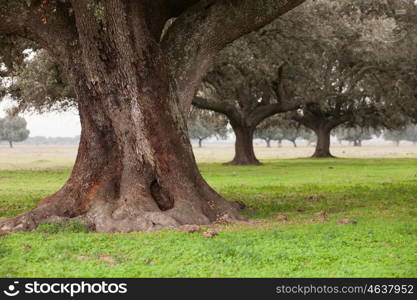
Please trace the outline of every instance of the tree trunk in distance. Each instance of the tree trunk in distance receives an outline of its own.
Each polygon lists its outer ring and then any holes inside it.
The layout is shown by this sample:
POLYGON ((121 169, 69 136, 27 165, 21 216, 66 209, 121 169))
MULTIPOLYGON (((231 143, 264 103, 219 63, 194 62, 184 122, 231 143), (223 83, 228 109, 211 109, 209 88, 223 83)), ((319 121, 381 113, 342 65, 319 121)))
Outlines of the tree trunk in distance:
POLYGON ((329 130, 321 126, 313 131, 315 132, 315 133, 317 137, 317 141, 315 151, 313 155, 311 156, 314 158, 328 158, 333 157, 330 152, 330 134, 331 130, 329 130))
POLYGON ((258 160, 255 155, 253 144, 253 140, 254 128, 252 128, 233 123, 232 126, 236 137, 235 146, 235 155, 233 160, 224 165, 262 165, 258 160))
POLYGON ((271 142, 268 138, 266 141, 267 148, 271 148, 271 142))
POLYGON ((199 143, 199 148, 202 148, 202 141, 204 140, 200 139, 199 140, 198 145, 199 143))
POLYGON ((9 141, 9 147, 12 148, 13 148, 13 141, 9 140, 8 143, 9 141))

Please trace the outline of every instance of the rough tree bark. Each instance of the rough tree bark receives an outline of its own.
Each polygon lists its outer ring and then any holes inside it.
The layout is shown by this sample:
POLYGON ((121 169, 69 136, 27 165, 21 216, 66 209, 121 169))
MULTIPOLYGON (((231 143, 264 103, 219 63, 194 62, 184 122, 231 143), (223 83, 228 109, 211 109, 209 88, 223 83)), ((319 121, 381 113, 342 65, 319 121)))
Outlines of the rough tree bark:
POLYGON ((293 116, 293 119, 308 128, 315 132, 317 138, 315 151, 311 158, 327 158, 334 157, 330 151, 330 141, 331 131, 335 128, 347 122, 352 119, 352 112, 347 112, 341 113, 340 111, 336 111, 331 114, 324 112, 317 108, 316 103, 309 103, 304 110, 302 115, 297 115, 293 116))
POLYGON ((46 220, 75 218, 88 224, 91 229, 102 232, 124 232, 182 226, 186 224, 208 224, 215 221, 228 222, 241 219, 238 206, 226 200, 209 187, 198 171, 187 134, 184 115, 195 92, 195 82, 201 79, 214 53, 239 36, 266 24, 303 1, 262 1, 256 5, 246 0, 232 6, 232 1, 179 1, 175 6, 169 1, 140 1, 102 0, 103 19, 98 18, 87 0, 73 0, 70 4, 57 2, 56 6, 46 0, 33 4, 0 5, 0 34, 16 34, 35 41, 50 52, 61 64, 77 95, 82 131, 77 159, 69 180, 58 192, 40 202, 36 209, 0 223, 0 231, 30 230, 46 220), (205 48, 203 34, 214 35, 224 28, 218 22, 224 20, 231 31, 221 39, 217 38, 214 49, 205 48), (176 45, 159 41, 165 21, 180 14, 178 23, 166 33, 166 39, 176 45), (183 49, 187 49, 187 61, 183 61, 183 49), (264 9, 271 10, 265 15, 258 14, 264 9), (74 18, 68 14, 69 5, 73 11, 74 18), (196 22, 193 27, 188 24, 191 20, 196 22), (203 66, 198 68, 200 59, 203 66), (187 89, 187 79, 191 85, 187 89))
MULTIPOLYGON (((122 63, 115 61, 109 56, 100 58, 111 64, 111 72, 96 59, 90 56, 91 49, 73 60, 72 67, 67 66, 67 71, 71 76, 79 100, 79 108, 82 126, 82 134, 78 155, 71 177, 60 191, 42 201, 35 210, 1 224, 3 230, 30 229, 51 216, 74 218, 86 222, 92 229, 102 232, 127 232, 137 230, 151 230, 166 227, 177 227, 184 224, 208 224, 217 220, 236 220, 240 218, 236 206, 224 199, 208 186, 198 171, 186 133, 184 120, 177 106, 178 101, 162 64, 152 63, 159 61, 157 49, 150 44, 143 45, 140 53, 135 53, 127 36, 133 32, 126 24, 125 30, 116 33, 121 40, 109 52, 116 52, 116 57, 123 57, 122 63), (139 70, 135 66, 142 61, 147 63, 146 68, 143 64, 139 70)), ((95 43, 93 38, 85 36, 85 43, 91 46, 95 43)), ((115 18, 114 22, 119 22, 120 18, 115 18)))

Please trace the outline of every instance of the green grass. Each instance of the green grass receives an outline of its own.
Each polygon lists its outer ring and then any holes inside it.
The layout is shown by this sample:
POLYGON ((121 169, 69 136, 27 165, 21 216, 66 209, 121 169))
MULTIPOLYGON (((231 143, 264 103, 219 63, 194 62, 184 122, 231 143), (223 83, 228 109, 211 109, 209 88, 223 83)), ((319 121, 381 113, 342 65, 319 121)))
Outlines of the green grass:
MULTIPOLYGON (((214 164, 200 164, 201 171, 210 184, 230 200, 242 200, 249 206, 245 214, 256 221, 251 225, 234 225, 221 228, 219 235, 211 239, 204 238, 200 232, 191 234, 169 231, 161 231, 154 233, 106 234, 89 233, 78 223, 55 225, 46 224, 29 233, 19 233, 0 238, 0 277, 225 277, 417 277, 417 160, 407 159, 367 159, 308 160, 295 159, 268 161, 262 167, 233 167, 214 164), (313 214, 321 210, 328 211, 329 221, 323 223, 313 214), (336 225, 337 220, 347 218, 359 221, 356 225, 336 225), (287 215, 289 222, 277 222, 274 217, 279 213, 287 215)), ((69 175, 70 169, 30 170, 0 171, 0 217, 9 217, 34 207, 39 200, 57 190, 69 175)))

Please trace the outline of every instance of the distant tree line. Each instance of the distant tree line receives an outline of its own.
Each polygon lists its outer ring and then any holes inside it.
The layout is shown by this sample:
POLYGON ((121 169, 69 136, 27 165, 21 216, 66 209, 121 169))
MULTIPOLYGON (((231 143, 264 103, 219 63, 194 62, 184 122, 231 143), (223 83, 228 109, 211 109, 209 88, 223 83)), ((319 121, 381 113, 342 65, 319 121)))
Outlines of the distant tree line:
POLYGON ((279 147, 281 147, 284 140, 286 140, 292 143, 294 147, 297 147, 297 140, 302 139, 306 140, 310 145, 310 142, 314 134, 312 131, 292 120, 283 118, 278 115, 265 120, 261 123, 257 128, 255 132, 255 137, 261 139, 265 141, 268 148, 271 147, 271 141, 277 141, 279 147))
POLYGON ((411 125, 401 130, 388 130, 384 131, 383 136, 385 140, 394 142, 397 146, 399 146, 401 141, 407 141, 413 143, 414 145, 417 144, 417 125, 411 125))
POLYGON ((199 146, 201 149, 203 141, 212 137, 221 138, 227 138, 228 128, 227 129, 228 121, 224 116, 219 114, 212 111, 198 109, 196 108, 192 108, 190 114, 188 122, 188 135, 191 140, 197 140, 199 146))
MULTIPOLYGON (((284 114, 279 114, 264 120, 257 126, 252 138, 260 139, 266 142, 266 147, 270 148, 272 142, 277 142, 279 148, 282 146, 282 142, 286 140, 292 143, 294 147, 297 147, 297 140, 306 140, 308 145, 317 142, 317 138, 314 132, 284 114)), ((332 132, 340 143, 347 142, 355 147, 361 147, 364 141, 370 140, 376 137, 381 137, 385 140, 394 142, 398 146, 401 141, 407 141, 417 145, 417 125, 411 123, 401 128, 392 130, 388 129, 356 126, 351 127, 347 126, 339 126, 332 132)), ((194 107, 192 110, 188 124, 188 130, 190 139, 197 140, 200 148, 202 147, 202 142, 207 139, 213 137, 226 139, 229 133, 234 131, 228 129, 228 120, 222 115, 215 112, 194 107)))
POLYGON ((33 136, 35 137, 30 137, 23 142, 23 144, 32 145, 78 145, 80 140, 80 136, 70 137, 53 137, 37 136, 33 136))
POLYGON ((80 140, 80 136, 70 137, 51 137, 39 136, 29 137, 30 131, 26 128, 27 124, 26 120, 22 117, 15 115, 14 110, 6 110, 7 116, 3 118, 0 118, 0 141, 4 141, 8 143, 11 148, 13 148, 15 142, 19 142, 23 144, 30 145, 78 145, 80 140))

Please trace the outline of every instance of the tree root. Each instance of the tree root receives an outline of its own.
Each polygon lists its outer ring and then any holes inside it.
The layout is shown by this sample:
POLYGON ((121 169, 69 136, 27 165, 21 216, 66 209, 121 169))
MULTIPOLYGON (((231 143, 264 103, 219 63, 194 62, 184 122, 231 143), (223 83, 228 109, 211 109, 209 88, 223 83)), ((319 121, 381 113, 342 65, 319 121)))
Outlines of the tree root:
POLYGON ((44 223, 57 223, 73 221, 84 223, 89 231, 109 233, 121 232, 144 231, 150 232, 161 229, 178 229, 182 226, 189 225, 228 224, 246 220, 247 219, 239 214, 242 204, 238 202, 225 202, 223 206, 217 208, 219 212, 215 220, 211 219, 202 211, 192 206, 174 207, 173 209, 165 211, 145 211, 137 207, 125 204, 115 208, 114 205, 104 201, 97 201, 86 213, 74 217, 66 211, 66 215, 62 215, 62 207, 58 210, 56 205, 47 204, 12 218, 0 221, 0 236, 14 232, 25 231, 30 231, 44 223))

